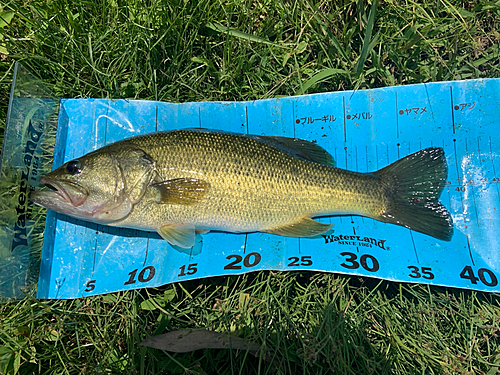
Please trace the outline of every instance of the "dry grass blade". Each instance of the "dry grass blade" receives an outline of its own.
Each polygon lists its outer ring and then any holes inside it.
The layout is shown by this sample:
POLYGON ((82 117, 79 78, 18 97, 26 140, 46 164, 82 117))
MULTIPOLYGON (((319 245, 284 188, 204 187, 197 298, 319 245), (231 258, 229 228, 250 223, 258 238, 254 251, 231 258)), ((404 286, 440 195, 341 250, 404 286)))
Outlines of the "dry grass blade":
POLYGON ((242 339, 236 336, 205 330, 179 330, 160 335, 151 337, 143 341, 141 345, 163 350, 180 353, 184 353, 202 349, 218 349, 247 350, 254 353, 260 350, 260 346, 255 343, 242 339))

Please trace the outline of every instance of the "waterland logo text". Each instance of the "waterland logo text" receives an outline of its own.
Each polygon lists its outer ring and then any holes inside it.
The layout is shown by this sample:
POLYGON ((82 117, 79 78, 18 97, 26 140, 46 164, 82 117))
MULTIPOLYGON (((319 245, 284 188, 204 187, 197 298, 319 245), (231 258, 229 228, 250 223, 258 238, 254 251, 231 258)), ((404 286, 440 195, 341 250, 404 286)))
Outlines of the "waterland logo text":
POLYGON ((355 235, 321 235, 325 240, 325 244, 332 243, 336 242, 341 245, 362 246, 366 247, 370 247, 376 246, 384 250, 389 250, 389 247, 384 247, 387 240, 368 237, 359 236, 355 235))
POLYGON ((32 189, 29 183, 29 179, 35 179, 38 172, 39 160, 37 156, 35 156, 35 152, 43 132, 43 123, 33 123, 30 119, 27 134, 27 139, 23 155, 23 162, 24 166, 22 169, 19 190, 18 200, 16 209, 17 215, 17 221, 14 228, 14 234, 12 252, 16 246, 28 246, 28 240, 27 219, 28 221, 31 213, 31 207, 28 205, 29 193, 32 189))

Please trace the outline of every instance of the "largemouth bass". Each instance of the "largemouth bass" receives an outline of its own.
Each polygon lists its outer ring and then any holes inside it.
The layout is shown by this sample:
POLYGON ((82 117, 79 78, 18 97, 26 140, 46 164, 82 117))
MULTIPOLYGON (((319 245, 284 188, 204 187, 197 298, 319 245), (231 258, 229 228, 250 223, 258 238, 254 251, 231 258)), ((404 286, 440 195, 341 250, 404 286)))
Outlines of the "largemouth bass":
POLYGON ((448 242, 453 234, 452 218, 445 207, 438 201, 447 176, 447 166, 443 149, 435 147, 427 148, 405 157, 373 173, 360 173, 336 168, 332 157, 321 147, 311 142, 293 138, 245 135, 205 130, 176 130, 135 137, 109 145, 65 164, 41 178, 41 182, 51 190, 34 191, 29 198, 36 204, 81 219, 107 225, 158 232, 166 240, 173 245, 188 248, 194 245, 196 233, 204 233, 210 230, 233 232, 265 232, 282 236, 309 237, 326 233, 333 226, 316 221, 313 217, 332 215, 360 215, 384 222, 400 225, 448 242))

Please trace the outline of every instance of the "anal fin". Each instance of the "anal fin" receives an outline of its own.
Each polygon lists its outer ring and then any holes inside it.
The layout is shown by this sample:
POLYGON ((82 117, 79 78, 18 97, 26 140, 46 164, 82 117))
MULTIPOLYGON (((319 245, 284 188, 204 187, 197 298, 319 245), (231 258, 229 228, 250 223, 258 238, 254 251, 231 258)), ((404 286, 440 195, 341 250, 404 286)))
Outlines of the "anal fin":
POLYGON ((322 234, 330 230, 334 225, 325 224, 307 217, 304 217, 294 223, 285 226, 263 231, 267 233, 289 237, 310 237, 322 234))

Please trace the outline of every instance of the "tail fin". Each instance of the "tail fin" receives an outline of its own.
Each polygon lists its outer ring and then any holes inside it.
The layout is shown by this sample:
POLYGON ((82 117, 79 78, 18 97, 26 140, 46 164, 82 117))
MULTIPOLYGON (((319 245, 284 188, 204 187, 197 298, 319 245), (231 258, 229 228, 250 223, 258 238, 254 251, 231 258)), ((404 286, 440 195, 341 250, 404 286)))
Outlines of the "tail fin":
POLYGON ((400 225, 445 241, 450 241, 453 234, 453 224, 452 219, 448 211, 438 200, 442 192, 447 176, 447 166, 443 148, 431 147, 407 156, 375 172, 383 184, 387 199, 384 212, 376 219, 386 222, 400 225))

